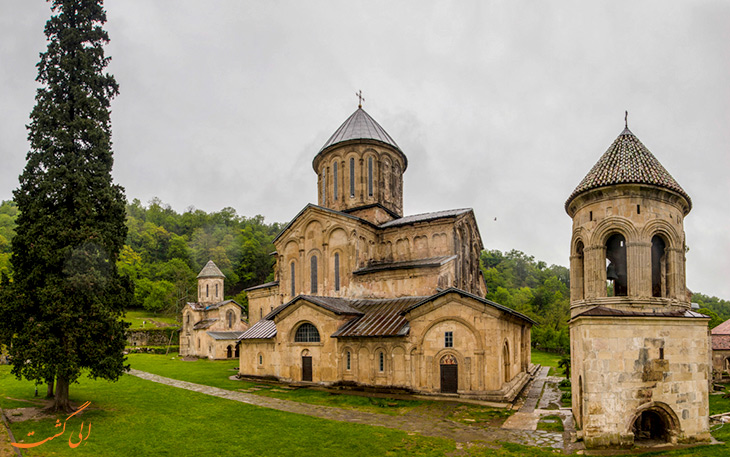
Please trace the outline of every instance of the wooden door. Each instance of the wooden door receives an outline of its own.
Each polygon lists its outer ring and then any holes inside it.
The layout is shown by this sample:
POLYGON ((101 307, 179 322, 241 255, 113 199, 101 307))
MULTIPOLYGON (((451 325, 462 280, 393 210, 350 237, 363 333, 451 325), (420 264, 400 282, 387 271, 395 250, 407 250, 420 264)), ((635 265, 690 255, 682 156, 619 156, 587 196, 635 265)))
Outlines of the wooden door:
POLYGON ((441 384, 441 393, 457 393, 458 387, 458 365, 454 364, 440 364, 441 384))
POLYGON ((306 381, 311 382, 312 380, 312 356, 302 356, 302 381, 306 381))

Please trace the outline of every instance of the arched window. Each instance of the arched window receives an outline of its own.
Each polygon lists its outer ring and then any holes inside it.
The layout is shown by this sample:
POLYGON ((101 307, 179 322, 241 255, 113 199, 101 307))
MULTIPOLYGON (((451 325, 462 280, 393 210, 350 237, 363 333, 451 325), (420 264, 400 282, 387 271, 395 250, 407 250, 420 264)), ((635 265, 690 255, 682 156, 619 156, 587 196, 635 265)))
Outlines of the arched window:
POLYGON ((368 161, 368 196, 372 197, 373 195, 373 158, 369 156, 368 161))
POLYGON ((620 234, 613 234, 607 241, 605 246, 606 250, 606 262, 607 272, 606 276, 607 282, 607 296, 627 296, 627 272, 626 245, 624 236, 620 234))
POLYGON ((334 256, 334 285, 335 291, 339 291, 340 289, 340 258, 339 253, 335 253, 334 256))
POLYGON ((379 372, 384 372, 384 354, 381 350, 381 352, 379 352, 379 372))
POLYGON ((219 286, 216 282, 215 287, 215 297, 218 298, 219 286))
POLYGON ((294 342, 320 342, 320 336, 318 331, 315 326, 310 323, 304 323, 298 328, 296 332, 294 342))
POLYGON ((258 357, 258 361, 259 365, 262 365, 263 363, 263 358, 262 354, 259 354, 258 357))
POLYGON ((209 286, 210 285, 206 284, 206 297, 209 297, 209 286))
POLYGON ((336 161, 333 165, 333 193, 335 202, 338 198, 338 164, 336 161))
POLYGON ((575 261, 575 273, 574 275, 576 283, 575 287, 576 295, 576 299, 580 300, 584 299, 585 290, 584 285, 584 245, 582 241, 579 241, 576 246, 575 261))
POLYGON ((316 294, 318 290, 317 287, 318 278, 317 275, 317 256, 312 256, 310 262, 310 279, 311 285, 310 289, 312 294, 316 294))
POLYGON ((346 370, 351 370, 351 353, 352 352, 348 351, 346 353, 346 370))
POLYGON ((231 345, 228 345, 227 348, 227 358, 232 358, 233 354, 233 350, 231 345))
POLYGON ((296 280, 295 267, 295 263, 291 261, 290 268, 291 288, 291 295, 292 297, 296 296, 296 280))
POLYGON ((228 310, 226 314, 226 318, 228 327, 230 330, 233 326, 235 317, 235 313, 231 310, 228 310))
POLYGON ((350 197, 354 197, 355 195, 355 160, 354 158, 350 158, 350 197))
POLYGON ((666 245, 662 237, 657 235, 652 238, 651 258, 652 284, 652 297, 666 297, 668 288, 667 287, 667 266, 666 245))

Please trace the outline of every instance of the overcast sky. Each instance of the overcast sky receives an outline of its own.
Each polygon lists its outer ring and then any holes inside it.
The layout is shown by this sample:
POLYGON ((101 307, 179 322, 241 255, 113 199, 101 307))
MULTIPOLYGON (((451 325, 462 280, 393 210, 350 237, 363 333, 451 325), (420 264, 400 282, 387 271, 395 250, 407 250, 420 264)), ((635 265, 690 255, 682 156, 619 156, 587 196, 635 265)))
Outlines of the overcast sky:
MULTIPOLYGON (((475 211, 486 249, 519 249, 551 264, 568 265, 571 220, 564 211, 565 199, 624 128, 624 110, 629 110, 629 127, 693 199, 694 208, 686 219, 688 288, 730 300, 730 2, 724 1, 409 1, 347 1, 118 0, 107 1, 110 67, 121 87, 113 104, 114 178, 126 188, 126 197, 147 203, 156 196, 180 213, 191 206, 212 212, 231 206, 242 216, 264 215, 267 221, 286 222, 310 201, 316 203, 317 179, 310 162, 331 134, 357 107, 356 90, 363 90, 365 109, 395 140, 410 160, 404 179, 405 214, 471 206, 475 211)), ((50 14, 49 4, 40 0, 1 0, 0 5, 0 199, 9 199, 25 164, 28 116, 34 104, 36 65, 46 45, 43 27, 50 14)))

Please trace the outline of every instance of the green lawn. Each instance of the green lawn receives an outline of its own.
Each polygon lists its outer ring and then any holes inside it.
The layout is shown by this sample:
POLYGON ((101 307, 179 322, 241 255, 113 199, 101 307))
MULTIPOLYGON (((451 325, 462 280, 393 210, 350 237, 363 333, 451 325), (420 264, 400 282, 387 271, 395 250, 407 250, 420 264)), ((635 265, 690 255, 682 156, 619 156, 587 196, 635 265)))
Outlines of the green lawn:
MULTIPOLYGON (((730 398, 723 398, 722 394, 709 395, 709 414, 712 415, 730 412, 730 398)), ((727 393, 727 388, 725 390, 727 393)))
POLYGON ((131 325, 129 329, 132 330, 146 329, 163 327, 166 325, 159 325, 161 324, 168 324, 171 326, 178 326, 179 324, 174 317, 167 316, 142 310, 127 310, 123 320, 130 322, 131 325))
MULTIPOLYGON (((418 436, 391 429, 331 421, 266 409, 154 383, 130 376, 123 376, 118 382, 94 381, 84 378, 70 389, 72 402, 79 404, 89 400, 92 404, 81 414, 70 419, 62 436, 23 452, 30 456, 70 455, 139 456, 235 455, 252 456, 430 455, 437 456, 454 450, 454 441, 418 436), (69 438, 76 442, 83 421, 85 436, 91 423, 90 437, 74 450, 69 447, 69 438)), ((8 401, 6 397, 33 401, 34 385, 27 381, 18 381, 9 374, 9 367, 3 365, 0 369, 0 405, 4 408, 18 407, 17 401, 8 401)), ((16 439, 37 442, 58 432, 54 419, 13 423, 12 429, 16 439)), ((61 415, 59 419, 63 423, 67 416, 61 415)))
POLYGON ((400 400, 391 398, 357 395, 304 388, 284 390, 280 384, 274 383, 242 381, 228 379, 238 372, 238 364, 236 360, 213 361, 204 358, 189 362, 183 361, 175 353, 167 356, 152 354, 130 354, 128 357, 132 367, 144 371, 175 379, 232 390, 242 390, 254 394, 312 404, 331 406, 392 415, 402 414, 427 402, 418 400, 400 400))
POLYGON ((562 369, 558 368, 558 363, 561 359, 561 355, 547 352, 539 351, 533 349, 531 352, 531 359, 533 364, 538 364, 550 367, 549 376, 564 376, 564 373, 562 369))

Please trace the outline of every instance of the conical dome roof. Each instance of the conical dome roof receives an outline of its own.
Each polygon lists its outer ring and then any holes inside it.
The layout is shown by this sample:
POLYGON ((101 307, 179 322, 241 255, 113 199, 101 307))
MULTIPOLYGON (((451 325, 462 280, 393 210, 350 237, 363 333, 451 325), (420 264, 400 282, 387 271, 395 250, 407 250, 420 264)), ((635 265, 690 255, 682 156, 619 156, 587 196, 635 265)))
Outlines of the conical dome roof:
POLYGON ((388 133, 369 115, 360 106, 334 133, 319 151, 319 153, 334 145, 345 141, 363 139, 379 141, 388 145, 400 151, 400 149, 396 143, 388 133))
POLYGON ((627 127, 621 133, 575 189, 565 203, 566 210, 572 200, 580 194, 590 190, 611 185, 632 183, 653 185, 673 191, 683 196, 687 200, 690 210, 692 203, 690 197, 654 156, 627 127))
POLYGON ((200 272, 197 278, 215 277, 219 277, 224 278, 225 276, 213 261, 209 260, 208 262, 200 272))

